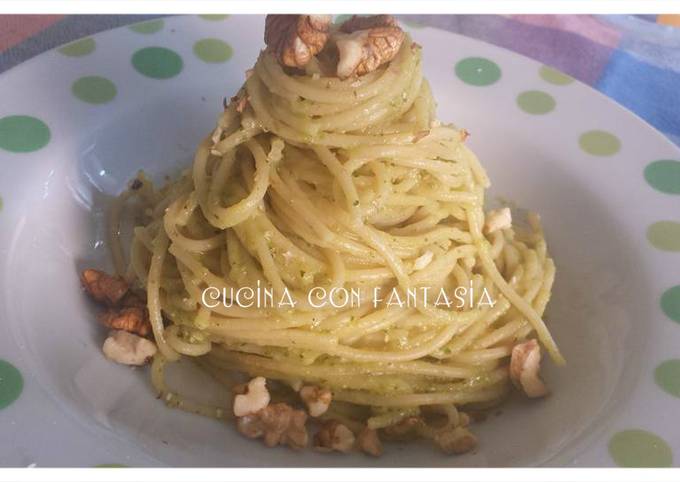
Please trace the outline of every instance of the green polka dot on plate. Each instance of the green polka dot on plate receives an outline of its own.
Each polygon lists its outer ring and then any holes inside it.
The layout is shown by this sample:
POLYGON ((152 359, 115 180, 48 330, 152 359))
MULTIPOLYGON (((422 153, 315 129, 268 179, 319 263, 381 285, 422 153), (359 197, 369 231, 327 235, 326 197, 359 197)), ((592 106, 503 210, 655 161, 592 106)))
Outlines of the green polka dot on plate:
POLYGON ((644 176, 646 180, 651 186, 659 191, 670 194, 680 194, 680 162, 676 160, 657 160, 647 165, 644 171, 644 176))
POLYGON ((232 47, 227 43, 219 39, 213 38, 205 38, 196 42, 193 47, 193 51, 196 56, 207 63, 220 63, 225 62, 231 58, 233 53, 232 47))
POLYGON ((147 47, 136 51, 133 55, 132 59, 132 63, 135 69, 141 74, 148 77, 156 79, 167 79, 177 76, 181 71, 183 67, 183 62, 181 57, 175 52, 169 49, 162 47, 147 47))
POLYGON ((662 295, 660 300, 660 304, 663 312, 672 320, 680 323, 680 285, 677 285, 666 290, 662 295))
POLYGON ((650 432, 636 429, 622 431, 617 433, 610 439, 609 446, 609 451, 611 456, 616 464, 621 467, 668 467, 672 465, 673 461, 673 455, 670 447, 662 438, 650 432))
POLYGON ((205 20, 212 21, 220 21, 225 19, 229 17, 229 15, 227 14, 206 14, 202 15, 199 15, 199 17, 205 20))
POLYGON ((656 383, 667 393, 676 397, 680 398, 680 359, 675 359, 671 360, 668 360, 660 364, 655 370, 654 374, 656 383))
POLYGON ((103 104, 112 100, 117 95, 117 90, 113 82, 103 77, 97 76, 88 76, 80 78, 73 83, 72 88, 72 93, 79 99, 85 102, 93 104, 103 104))
POLYGON ((64 55, 72 57, 79 57, 87 55, 91 53, 95 50, 96 46, 95 40, 92 38, 84 38, 68 44, 58 49, 58 51, 64 55))
POLYGON ((47 145, 50 139, 51 135, 49 128, 44 122, 37 118, 25 115, 14 115, 0 118, 0 148, 11 152, 20 153, 24 153, 36 151, 47 145))
POLYGON ((649 226, 647 233, 647 238, 652 245, 658 249, 665 251, 670 251, 675 252, 680 251, 680 223, 673 221, 658 221, 649 226))
POLYGON ((4 360, 0 359, 0 409, 4 409, 18 399, 23 389, 23 378, 19 370, 10 363, 4 360))
POLYGON ((539 70, 539 76, 544 80, 549 83, 556 85, 567 85, 573 82, 574 80, 573 78, 553 68, 543 65, 539 70))
POLYGON ((621 146, 621 142, 615 135, 603 130, 592 130, 584 133, 579 137, 579 145, 584 152, 596 156, 611 156, 619 152, 621 146))
POLYGON ((540 115, 548 113, 555 109, 556 103, 553 97, 549 94, 545 92, 536 90, 521 92, 517 97, 516 102, 520 109, 529 114, 536 115, 540 115))
POLYGON ((150 34, 155 33, 163 29, 164 23, 165 22, 161 19, 140 22, 129 26, 129 29, 137 33, 144 34, 150 34))
POLYGON ((501 76, 501 70, 499 66, 489 59, 478 57, 468 57, 457 62, 455 66, 455 72, 459 79, 467 84, 477 86, 488 86, 497 82, 501 76))

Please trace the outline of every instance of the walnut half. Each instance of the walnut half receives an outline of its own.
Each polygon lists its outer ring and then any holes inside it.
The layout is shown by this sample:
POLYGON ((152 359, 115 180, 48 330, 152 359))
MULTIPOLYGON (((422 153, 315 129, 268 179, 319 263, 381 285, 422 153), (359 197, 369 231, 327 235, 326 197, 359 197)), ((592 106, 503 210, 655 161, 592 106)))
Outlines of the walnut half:
POLYGON ((282 65, 299 68, 304 66, 318 53, 322 50, 328 39, 328 33, 331 20, 331 15, 267 15, 265 22, 265 43, 274 54, 282 65))
POLYGON ((388 15, 378 15, 370 17, 359 17, 355 16, 343 23, 334 38, 339 54, 339 61, 337 67, 337 75, 341 78, 346 78, 355 75, 362 75, 374 71, 380 66, 394 58, 402 45, 405 35, 393 17, 388 15))

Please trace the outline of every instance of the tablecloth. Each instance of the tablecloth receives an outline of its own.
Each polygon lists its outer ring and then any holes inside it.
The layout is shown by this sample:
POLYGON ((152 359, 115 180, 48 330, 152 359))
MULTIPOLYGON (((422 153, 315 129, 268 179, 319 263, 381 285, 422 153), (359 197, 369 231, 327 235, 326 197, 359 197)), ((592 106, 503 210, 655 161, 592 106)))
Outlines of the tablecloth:
MULTIPOLYGON (((554 67, 597 89, 634 112, 662 132, 680 146, 680 15, 608 15, 602 16, 578 15, 409 15, 406 19, 426 25, 441 28, 492 43, 512 50, 554 67)), ((121 15, 6 15, 0 17, 0 73, 40 53, 72 40, 104 30, 159 16, 121 15)))

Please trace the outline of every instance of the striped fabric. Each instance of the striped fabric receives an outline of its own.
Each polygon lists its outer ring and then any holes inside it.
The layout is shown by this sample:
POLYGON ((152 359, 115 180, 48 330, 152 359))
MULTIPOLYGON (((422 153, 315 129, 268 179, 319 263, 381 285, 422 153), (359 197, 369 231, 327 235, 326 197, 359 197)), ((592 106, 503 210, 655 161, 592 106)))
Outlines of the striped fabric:
POLYGON ((0 53, 10 48, 28 38, 46 29, 63 18, 61 15, 19 15, 15 16, 0 16, 0 53))
POLYGON ((674 142, 680 145, 680 27, 680 15, 641 16, 531 15, 498 16, 490 15, 471 15, 467 16, 415 16, 415 20, 489 42, 515 51, 558 69, 592 86, 634 112, 662 132, 674 142))
MULTIPOLYGON (((408 18, 423 24, 434 26, 486 41, 515 51, 561 70, 599 90, 645 119, 675 142, 680 145, 680 15, 629 16, 541 15, 515 15, 511 16, 479 15, 450 16, 446 15, 415 15, 408 18)), ((153 17, 132 15, 122 16, 22 16, 0 16, 0 72, 58 45, 103 30, 153 17)))

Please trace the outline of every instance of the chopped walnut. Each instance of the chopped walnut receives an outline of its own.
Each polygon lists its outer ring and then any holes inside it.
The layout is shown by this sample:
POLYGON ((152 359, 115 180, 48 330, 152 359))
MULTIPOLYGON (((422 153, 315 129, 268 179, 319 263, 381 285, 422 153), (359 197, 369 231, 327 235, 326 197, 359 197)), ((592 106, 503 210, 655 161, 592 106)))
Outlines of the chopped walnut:
POLYGON ((310 385, 304 386, 299 390, 300 397, 307 407, 310 416, 314 417, 318 417, 327 411, 332 399, 332 394, 329 389, 310 385))
POLYGON ((128 290, 128 284, 123 278, 116 276, 111 276, 101 271, 93 269, 85 269, 81 275, 81 282, 87 293, 96 301, 111 306, 115 305, 124 297, 128 290))
POLYGON ((299 68, 304 66, 318 53, 322 50, 328 39, 328 33, 331 20, 331 15, 267 15, 265 22, 265 43, 274 54, 282 65, 299 68))
POLYGON ((142 336, 146 336, 151 333, 151 326, 145 301, 130 289, 127 283, 123 278, 116 276, 111 276, 103 272, 92 269, 85 269, 81 275, 82 283, 88 294, 95 300, 110 307, 106 311, 98 316, 99 321, 106 326, 115 330, 121 330, 142 336))
POLYGON ((339 61, 337 67, 337 76, 343 79, 354 75, 362 75, 374 71, 380 66, 394 58, 401 47, 405 37, 404 33, 397 24, 394 18, 388 15, 378 15, 370 17, 359 17, 355 16, 341 25, 340 32, 336 33, 334 38, 339 54, 339 61))
POLYGON ((308 436, 306 428, 307 414, 301 410, 293 410, 291 413, 291 417, 288 429, 285 435, 285 440, 288 445, 294 448, 302 448, 306 446, 308 442, 308 436))
POLYGON ((540 348, 537 340, 534 339, 515 345, 512 351, 510 365, 510 376, 515 386, 523 390, 526 395, 530 398, 536 398, 545 396, 548 392, 547 387, 541 379, 539 374, 541 357, 540 348))
POLYGON ((266 406, 257 412, 237 418, 236 423, 238 431, 249 438, 264 438, 264 443, 270 447, 282 444, 288 445, 293 448, 304 448, 308 442, 308 436, 305 424, 308 415, 302 410, 296 410, 284 403, 276 403, 266 406))
POLYGON ((443 451, 448 454, 464 454, 476 448, 477 444, 477 439, 466 428, 460 427, 453 428, 455 429, 442 431, 436 434, 433 439, 436 445, 443 451))
POLYGON ((148 316, 148 312, 145 306, 128 306, 120 309, 112 308, 103 313, 99 317, 99 321, 106 326, 113 329, 125 331, 142 336, 146 336, 151 333, 151 325, 148 316))
POLYGON ((149 340, 126 331, 118 330, 111 332, 105 341, 102 348, 104 355, 111 360, 118 363, 128 365, 142 365, 148 362, 155 354, 157 350, 156 345, 149 340))
POLYGON ((512 217, 510 209, 511 208, 505 207, 503 208, 489 211, 486 216, 485 224, 484 228, 486 232, 490 234, 499 230, 511 227, 512 223, 512 217))
POLYGON ((324 424, 315 437, 315 447, 320 450, 325 451, 336 451, 344 453, 349 452, 355 444, 355 437, 352 431, 344 425, 334 420, 329 420, 324 424))
POLYGON ((382 453, 382 445, 377 433, 375 430, 365 427, 359 434, 357 437, 357 447, 363 452, 376 457, 380 456, 382 453))
POLYGON ((258 412, 269 404, 270 400, 270 395, 266 387, 266 379, 262 377, 256 377, 249 382, 244 393, 235 395, 233 406, 234 415, 240 417, 258 412))
POLYGON ((384 428, 384 434, 390 437, 398 439, 404 439, 410 437, 420 429, 425 424, 421 417, 413 416, 409 416, 395 424, 384 428))

